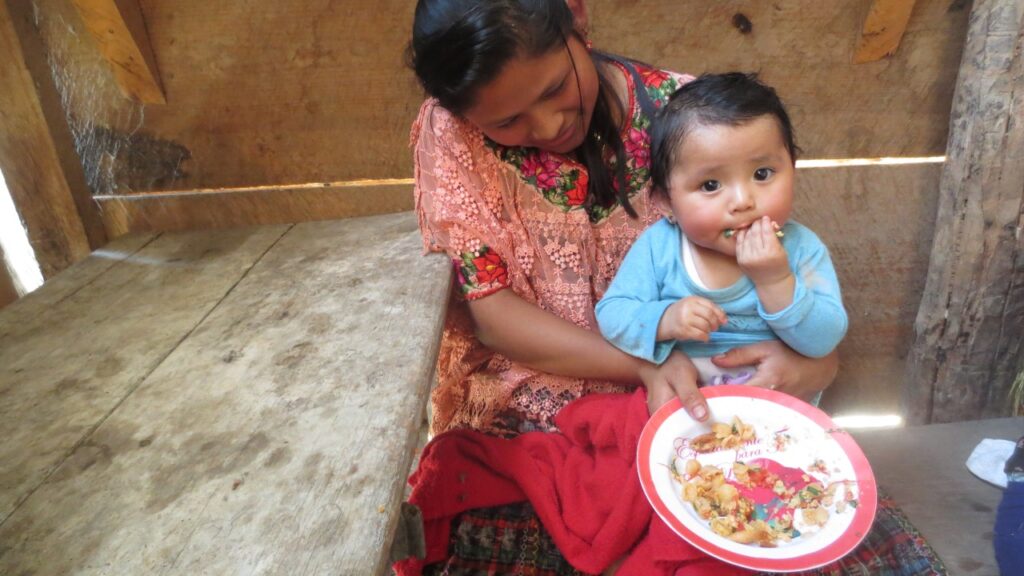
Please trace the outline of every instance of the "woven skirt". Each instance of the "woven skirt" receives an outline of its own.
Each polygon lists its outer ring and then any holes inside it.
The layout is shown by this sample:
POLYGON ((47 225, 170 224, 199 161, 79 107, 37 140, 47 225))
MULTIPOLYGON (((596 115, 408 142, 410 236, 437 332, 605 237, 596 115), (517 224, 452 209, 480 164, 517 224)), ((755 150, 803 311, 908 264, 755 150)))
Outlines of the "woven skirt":
MULTIPOLYGON (((468 576, 473 575, 574 576, 586 574, 573 568, 560 553, 528 502, 513 505, 468 511, 453 519, 448 558, 443 562, 426 566, 424 575, 468 576)), ((869 533, 855 550, 835 563, 802 574, 809 576, 923 576, 946 575, 947 571, 934 551, 891 499, 880 493, 876 519, 869 533)))

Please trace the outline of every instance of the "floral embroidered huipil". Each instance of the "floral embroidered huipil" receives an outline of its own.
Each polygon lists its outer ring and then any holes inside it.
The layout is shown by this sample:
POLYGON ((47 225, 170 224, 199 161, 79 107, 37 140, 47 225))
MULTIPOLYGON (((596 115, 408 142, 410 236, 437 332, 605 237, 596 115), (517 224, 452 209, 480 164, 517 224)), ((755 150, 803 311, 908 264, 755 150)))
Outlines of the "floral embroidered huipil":
MULTIPOLYGON (((445 251, 454 262, 456 280, 446 319, 437 368, 437 386, 432 394, 433 433, 459 428, 470 428, 500 435, 551 429, 551 419, 562 406, 590 392, 624 391, 627 387, 613 382, 556 376, 530 369, 484 347, 476 338, 465 301, 485 297, 503 289, 512 289, 519 297, 585 329, 598 331, 593 309, 611 281, 621 260, 638 234, 659 217, 649 201, 649 121, 637 100, 637 89, 645 89, 654 105, 659 107, 687 77, 636 65, 643 87, 638 87, 625 68, 615 63, 629 85, 629 119, 621 134, 626 152, 626 171, 629 199, 639 218, 631 218, 620 205, 583 207, 589 177, 585 166, 570 157, 530 148, 506 148, 486 139, 477 128, 429 99, 423 104, 410 136, 415 152, 415 202, 426 252, 445 251)), ((620 159, 610 157, 609 167, 620 159)))

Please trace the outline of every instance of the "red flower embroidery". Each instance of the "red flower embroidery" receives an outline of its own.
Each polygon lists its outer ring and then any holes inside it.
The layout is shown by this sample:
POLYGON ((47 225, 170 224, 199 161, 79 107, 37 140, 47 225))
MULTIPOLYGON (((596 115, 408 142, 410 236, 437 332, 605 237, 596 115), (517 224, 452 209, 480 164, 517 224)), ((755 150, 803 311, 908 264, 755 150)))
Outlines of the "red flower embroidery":
POLYGON ((645 86, 652 87, 660 86, 664 82, 669 79, 669 75, 661 70, 645 68, 640 67, 638 70, 645 86))
POLYGON ((649 136, 646 131, 640 130, 635 127, 631 127, 624 142, 624 146, 627 152, 627 155, 633 158, 637 168, 648 167, 650 163, 650 155, 649 136))
POLYGON ((555 187, 557 183, 557 179, 559 175, 558 170, 560 163, 547 152, 541 151, 542 152, 525 157, 519 169, 526 178, 532 176, 536 178, 537 186, 543 189, 549 189, 555 187))
POLYGON ((581 171, 575 183, 575 187, 567 191, 566 195, 567 199, 567 205, 572 206, 579 206, 583 205, 586 199, 589 179, 587 174, 581 171))
POLYGON ((476 269, 476 278, 478 284, 486 284, 496 280, 501 284, 507 284, 507 270, 504 263, 498 255, 488 251, 483 255, 473 259, 473 264, 476 269))

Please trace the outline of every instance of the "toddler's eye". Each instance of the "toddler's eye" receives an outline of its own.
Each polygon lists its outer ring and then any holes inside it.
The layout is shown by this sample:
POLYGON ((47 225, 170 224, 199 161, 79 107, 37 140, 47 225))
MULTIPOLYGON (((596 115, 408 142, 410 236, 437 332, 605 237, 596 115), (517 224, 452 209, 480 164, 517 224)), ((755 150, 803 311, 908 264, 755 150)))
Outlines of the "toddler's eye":
POLYGON ((700 190, 703 192, 709 193, 718 191, 721 187, 720 181, 715 180, 709 180, 701 183, 700 190))
POLYGON ((755 180, 760 181, 764 181, 769 179, 775 172, 775 170, 768 168, 763 167, 755 170, 754 175, 755 180))

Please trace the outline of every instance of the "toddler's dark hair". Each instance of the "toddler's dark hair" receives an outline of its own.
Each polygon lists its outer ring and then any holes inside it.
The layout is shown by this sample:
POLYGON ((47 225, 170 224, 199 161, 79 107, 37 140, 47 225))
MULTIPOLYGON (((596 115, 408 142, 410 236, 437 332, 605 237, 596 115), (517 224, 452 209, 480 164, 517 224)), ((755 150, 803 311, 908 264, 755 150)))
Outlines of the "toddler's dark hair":
POLYGON ((704 126, 738 126, 763 116, 771 116, 777 120, 785 145, 795 163, 799 149, 796 145, 791 121, 775 90, 759 81, 756 74, 733 73, 705 74, 681 87, 671 95, 668 101, 656 114, 650 131, 651 143, 651 171, 652 191, 657 194, 667 194, 668 182, 673 165, 686 137, 693 129, 704 126))

